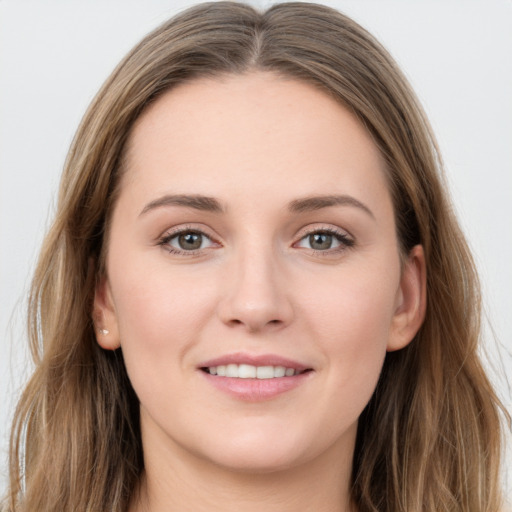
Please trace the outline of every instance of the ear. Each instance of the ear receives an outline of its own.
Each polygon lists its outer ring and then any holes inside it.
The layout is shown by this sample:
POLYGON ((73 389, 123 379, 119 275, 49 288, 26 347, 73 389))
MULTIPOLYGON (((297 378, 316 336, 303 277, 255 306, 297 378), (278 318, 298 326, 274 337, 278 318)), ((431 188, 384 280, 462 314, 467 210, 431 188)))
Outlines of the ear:
POLYGON ((110 287, 107 277, 102 277, 98 282, 96 286, 94 299, 93 316, 96 338, 99 345, 106 350, 114 350, 120 347, 120 338, 117 317, 110 287))
POLYGON ((418 331, 424 321, 426 309, 426 269, 424 252, 422 245, 416 245, 410 252, 403 266, 399 289, 396 298, 395 310, 391 327, 387 350, 392 351, 400 350, 410 343, 418 331))

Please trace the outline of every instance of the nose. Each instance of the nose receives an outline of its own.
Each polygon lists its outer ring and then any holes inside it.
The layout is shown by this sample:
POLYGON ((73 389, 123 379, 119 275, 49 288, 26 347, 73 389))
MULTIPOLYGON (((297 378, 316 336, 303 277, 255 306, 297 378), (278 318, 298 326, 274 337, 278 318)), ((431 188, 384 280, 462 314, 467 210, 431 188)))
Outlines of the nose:
POLYGON ((271 250, 266 251, 247 251, 232 260, 223 279, 223 296, 218 305, 218 314, 221 321, 227 325, 244 329, 252 333, 282 328, 290 323, 293 317, 293 309, 290 297, 290 284, 287 280, 284 270, 271 250))

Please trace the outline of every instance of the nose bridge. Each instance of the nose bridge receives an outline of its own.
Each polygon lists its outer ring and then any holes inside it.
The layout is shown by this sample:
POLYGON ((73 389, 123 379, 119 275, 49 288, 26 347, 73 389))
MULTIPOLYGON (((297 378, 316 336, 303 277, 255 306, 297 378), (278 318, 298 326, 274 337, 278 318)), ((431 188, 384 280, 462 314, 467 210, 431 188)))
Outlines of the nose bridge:
POLYGON ((222 320, 226 323, 233 325, 244 325, 249 331, 256 331, 271 325, 284 325, 291 319, 292 309, 282 275, 283 270, 277 253, 270 240, 259 242, 253 238, 250 243, 243 244, 233 253, 233 257, 228 270, 230 275, 225 281, 226 285, 222 302, 219 308, 222 320))

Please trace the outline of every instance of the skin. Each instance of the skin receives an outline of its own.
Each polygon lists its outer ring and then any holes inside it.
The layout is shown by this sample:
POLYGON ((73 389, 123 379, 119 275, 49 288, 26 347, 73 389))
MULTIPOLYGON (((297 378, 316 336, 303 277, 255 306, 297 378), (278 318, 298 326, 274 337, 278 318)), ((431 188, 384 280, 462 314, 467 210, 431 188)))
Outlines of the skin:
POLYGON ((98 327, 110 331, 97 339, 104 349, 122 348, 129 376, 140 401, 145 473, 133 511, 203 510, 350 511, 349 482, 358 418, 373 393, 387 351, 401 349, 411 341, 423 320, 425 304, 425 268, 422 248, 417 245, 401 264, 392 205, 381 155, 367 132, 345 108, 312 86, 259 71, 243 75, 192 81, 165 94, 140 116, 130 137, 120 195, 113 214, 107 257, 107 273, 96 289, 95 312, 98 327), (265 401, 243 401, 214 388, 198 367, 203 361, 232 353, 275 354, 297 361, 312 369, 298 387, 265 401), (208 211, 178 204, 155 205, 155 201, 169 194, 213 196, 224 211, 208 211), (293 212, 289 204, 309 196, 346 195, 365 206, 347 203, 293 212), (199 251, 169 252, 179 247, 178 229, 204 232, 199 251), (332 247, 313 250, 309 234, 334 230, 346 239, 332 238, 332 247))

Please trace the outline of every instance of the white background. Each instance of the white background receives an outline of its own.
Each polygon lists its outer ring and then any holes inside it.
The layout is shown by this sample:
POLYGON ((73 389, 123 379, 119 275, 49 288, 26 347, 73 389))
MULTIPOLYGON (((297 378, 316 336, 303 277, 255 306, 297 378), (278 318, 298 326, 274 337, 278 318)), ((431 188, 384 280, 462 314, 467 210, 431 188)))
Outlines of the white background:
MULTIPOLYGON (((29 369, 24 332, 24 302, 36 256, 52 212, 52 205, 66 152, 81 117, 100 85, 124 54, 147 32, 179 10, 195 2, 184 0, 59 0, 0 0, 0 489, 5 481, 8 425, 19 388, 29 369)), ((324 2, 352 16, 381 40, 403 68, 424 105, 438 137, 445 160, 455 207, 475 254, 483 282, 486 311, 495 334, 488 328, 485 348, 489 355, 492 378, 509 409, 512 399, 505 377, 512 373, 512 0, 333 0, 324 2)), ((512 459, 509 454, 503 473, 510 496, 512 492, 512 459)), ((266 8, 271 2, 253 0, 252 5, 266 8)))

